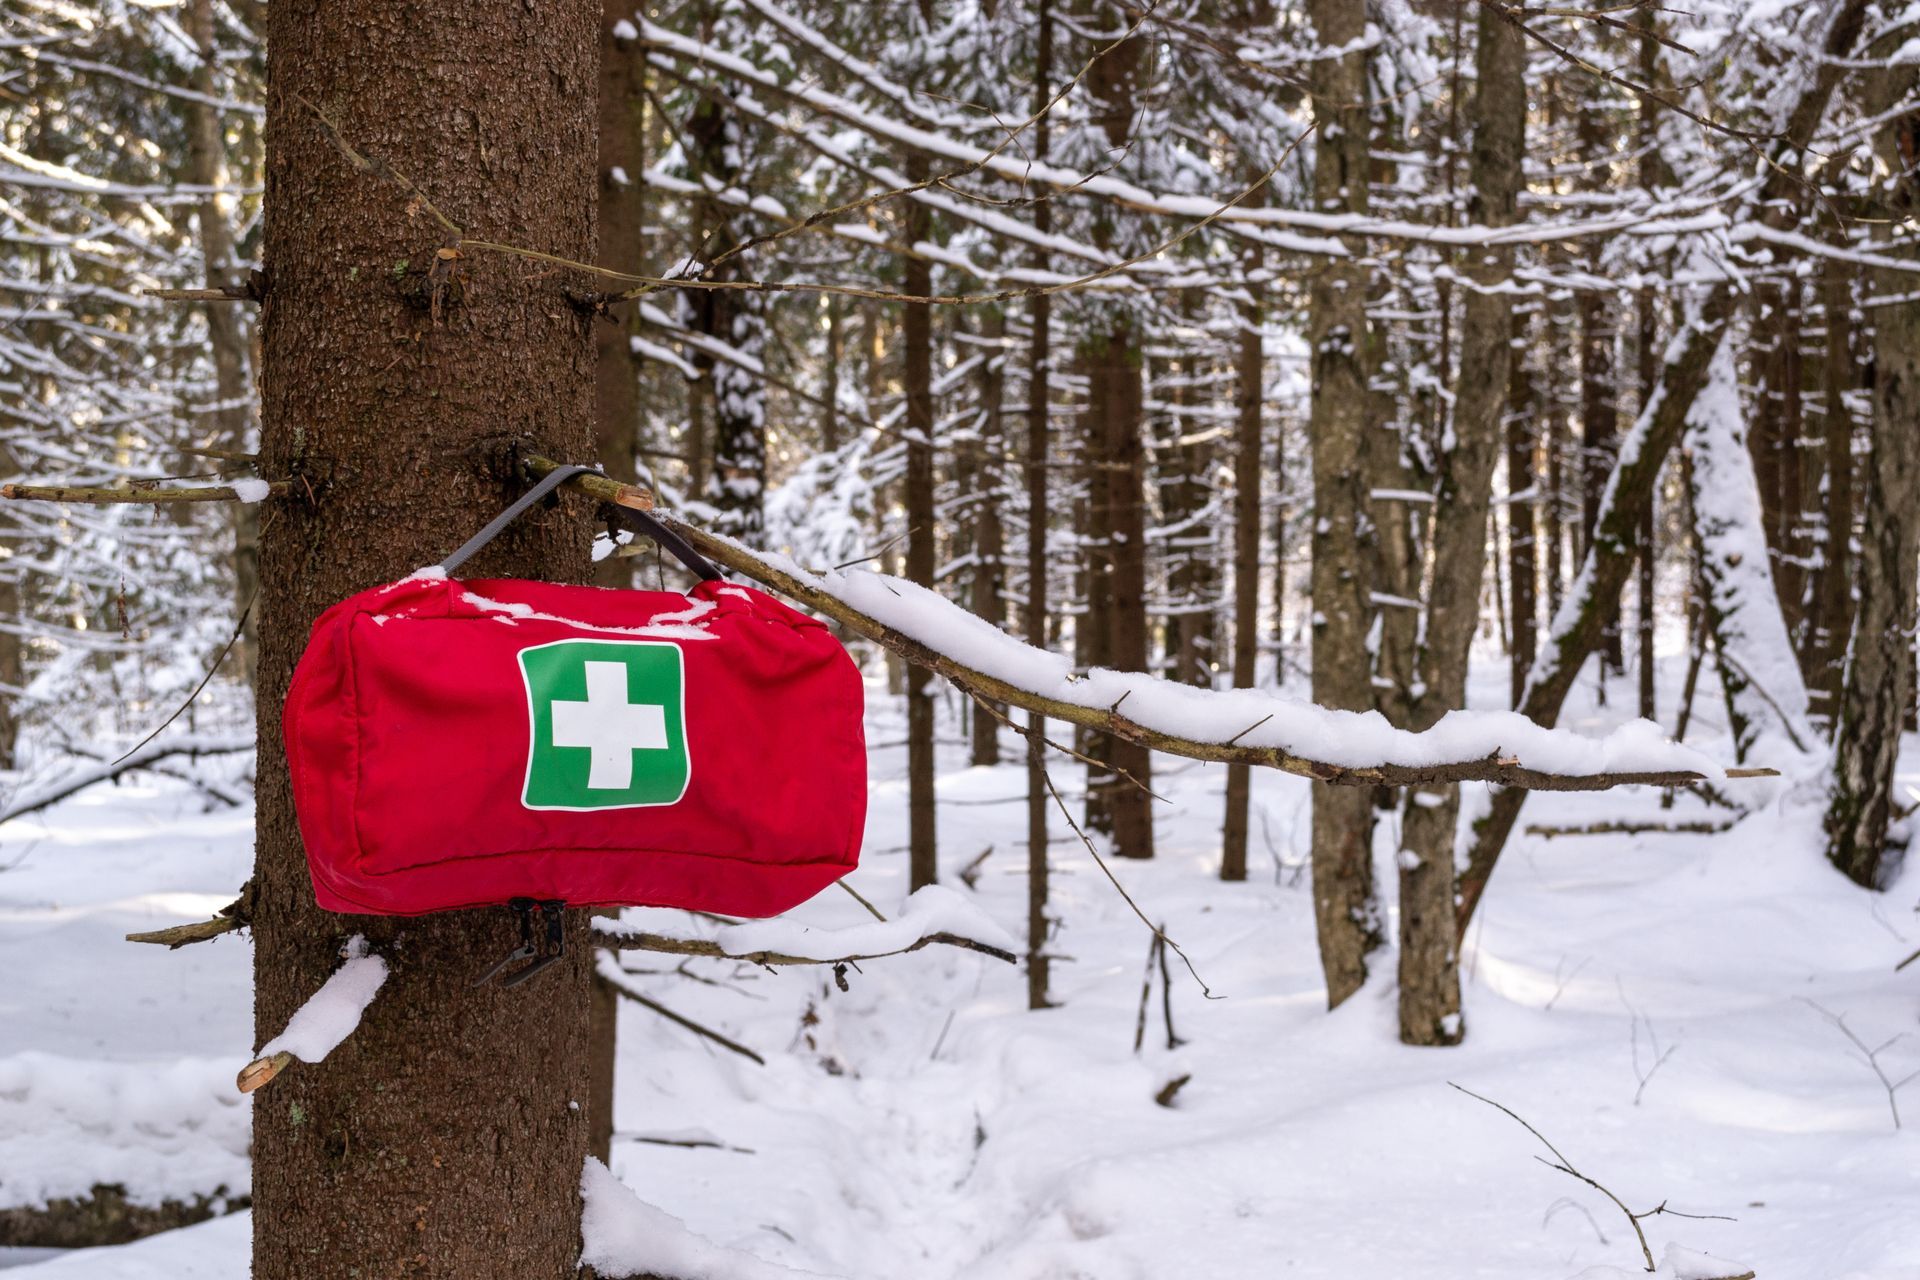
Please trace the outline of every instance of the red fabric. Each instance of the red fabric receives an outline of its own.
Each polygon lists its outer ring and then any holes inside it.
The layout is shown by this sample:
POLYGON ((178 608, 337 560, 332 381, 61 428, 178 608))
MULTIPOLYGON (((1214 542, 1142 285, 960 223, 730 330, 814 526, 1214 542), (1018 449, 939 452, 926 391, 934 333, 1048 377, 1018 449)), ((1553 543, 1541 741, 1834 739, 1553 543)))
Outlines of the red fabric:
POLYGON ((423 575, 362 592, 321 616, 292 680, 283 725, 299 822, 319 905, 338 912, 403 915, 501 903, 519 896, 578 905, 658 905, 760 917, 789 909, 855 867, 863 832, 866 790, 862 679, 846 652, 823 625, 752 589, 710 581, 688 596, 505 580, 459 582, 423 575), (683 667, 685 756, 691 764, 680 800, 641 807, 573 811, 529 808, 533 696, 522 672, 522 650, 562 640, 637 640, 674 643, 683 667))

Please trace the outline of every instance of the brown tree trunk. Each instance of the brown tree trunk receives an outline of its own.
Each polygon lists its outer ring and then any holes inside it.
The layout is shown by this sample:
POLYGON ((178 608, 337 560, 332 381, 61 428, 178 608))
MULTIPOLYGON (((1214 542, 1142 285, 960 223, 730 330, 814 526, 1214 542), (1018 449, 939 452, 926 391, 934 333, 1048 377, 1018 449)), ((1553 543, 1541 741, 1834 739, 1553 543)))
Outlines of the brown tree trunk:
MULTIPOLYGON (((1030 303, 1029 383, 1026 409, 1027 593, 1024 628, 1027 643, 1039 649, 1047 648, 1050 421, 1051 296, 1041 292, 1030 303)), ((1050 1006, 1050 863, 1048 853, 1048 789, 1045 768, 1045 719, 1034 713, 1027 720, 1027 791, 1028 903, 1026 972, 1029 1009, 1041 1009, 1050 1006)), ((1044 109, 1052 95, 1053 15, 1051 0, 1036 0, 1035 157, 1044 163, 1049 155, 1049 124, 1044 109)), ((1043 240, 1051 228, 1051 202, 1041 201, 1034 208, 1035 225, 1043 240)), ((1045 274, 1049 260, 1046 251, 1036 245, 1032 254, 1035 272, 1045 274)))
MULTIPOLYGON (((1236 362, 1236 443, 1234 459, 1233 549, 1234 615, 1233 688, 1253 689, 1257 679, 1262 449, 1262 411, 1264 400, 1264 357, 1261 308, 1256 296, 1241 309, 1236 362)), ((1240 881, 1247 879, 1251 781, 1249 765, 1228 765, 1221 880, 1240 881)), ((1256 252, 1248 258, 1249 269, 1258 268, 1262 262, 1256 252)))
MULTIPOLYGON (((645 132, 644 64, 633 37, 616 35, 631 9, 623 0, 611 0, 603 5, 599 33, 598 264, 617 270, 633 272, 643 259, 645 132)), ((626 307, 594 325, 595 366, 595 456, 602 469, 618 480, 633 480, 639 442, 640 364, 629 341, 636 328, 636 308, 626 307)), ((591 996, 588 1118, 591 1154, 609 1163, 614 1132, 619 995, 608 983, 595 978, 591 996)), ((633 587, 635 559, 610 555, 594 564, 593 583, 613 590, 633 587)))
POLYGON ((1511 319, 1512 353, 1509 358, 1508 409, 1506 427, 1508 494, 1507 512, 1509 557, 1510 673, 1510 705, 1518 707, 1537 649, 1538 623, 1537 574, 1537 518, 1540 507, 1540 481, 1535 461, 1537 443, 1534 389, 1522 347, 1528 330, 1526 313, 1516 308, 1511 319))
MULTIPOLYGON (((246 339, 238 306, 210 301, 204 308, 218 404, 209 416, 218 448, 246 451, 250 404, 246 339)), ((253 686, 258 666, 257 616, 250 613, 258 582, 259 505, 247 503, 233 505, 234 616, 243 620, 239 655, 248 685, 253 686)), ((194 101, 189 110, 189 181, 208 189, 222 184, 226 151, 222 112, 211 101, 194 101)), ((239 285, 227 212, 211 192, 198 199, 196 218, 208 288, 239 285)), ((193 0, 185 17, 199 57, 191 80, 196 91, 210 99, 219 96, 213 69, 217 53, 212 0, 193 0)))
MULTIPOLYGON (((600 22, 598 205, 599 265, 632 273, 643 261, 644 191, 646 105, 643 80, 644 60, 634 36, 617 37, 615 28, 625 23, 625 32, 634 30, 627 20, 633 7, 624 0, 606 0, 600 22)), ((639 442, 641 361, 634 354, 630 340, 637 330, 637 308, 629 305, 596 323, 594 330, 596 366, 595 429, 596 458, 603 469, 617 480, 634 479, 639 442)), ((607 588, 627 588, 633 584, 633 558, 609 556, 595 564, 594 583, 607 588)))
MULTIPOLYGON (((1099 441, 1092 459, 1096 525, 1104 541, 1103 613, 1089 605, 1088 621, 1098 628, 1104 620, 1104 665, 1123 671, 1147 670, 1148 628, 1146 616, 1142 354, 1140 337, 1132 311, 1122 303, 1101 316, 1106 323, 1085 351, 1091 383, 1089 439, 1099 441)), ((1101 778, 1116 856, 1149 859, 1153 854, 1149 751, 1136 743, 1111 738, 1099 745, 1099 754, 1112 770, 1101 778)), ((1136 34, 1099 53, 1086 74, 1096 117, 1116 155, 1129 146, 1145 40, 1136 34)), ((1102 250, 1113 249, 1114 228, 1109 218, 1100 219, 1093 238, 1102 250)), ((1089 803, 1092 807, 1095 780, 1089 775, 1089 803)))
POLYGON ((1809 677, 1810 693, 1830 729, 1837 721, 1843 685, 1846 646, 1851 633, 1854 603, 1851 546, 1854 518, 1853 412, 1847 397, 1857 383, 1858 364, 1853 353, 1851 268, 1831 260, 1824 263, 1821 279, 1822 304, 1825 315, 1826 349, 1822 369, 1823 459, 1825 475, 1825 501, 1819 572, 1816 576, 1812 629, 1815 657, 1809 677))
MULTIPOLYGON (((1004 574, 1004 533, 1002 515, 1005 440, 1003 408, 1005 357, 1002 347, 1006 329, 1005 314, 993 307, 984 319, 983 336, 991 343, 981 377, 981 424, 979 437, 973 447, 976 456, 973 529, 972 534, 974 563, 970 581, 971 611, 997 628, 1005 623, 1004 574)), ((975 701, 972 712, 972 762, 976 767, 999 764, 999 717, 993 707, 975 701)))
MULTIPOLYGON (((932 590, 936 565, 932 374, 932 314, 928 304, 904 305, 903 344, 907 444, 904 489, 907 527, 906 577, 914 583, 932 590)), ((916 889, 937 881, 934 715, 930 672, 916 664, 906 672, 908 750, 910 887, 916 889)), ((907 256, 903 265, 903 290, 910 296, 927 296, 931 290, 930 264, 923 256, 907 256)), ((929 238, 931 229, 929 206, 917 201, 907 202, 905 240, 913 245, 929 238)), ((925 152, 910 152, 905 166, 909 182, 923 181, 929 169, 925 152)))
MULTIPOLYGON (((1313 700, 1321 706, 1362 712, 1373 707, 1366 635, 1370 613, 1361 528, 1367 509, 1368 483, 1362 464, 1371 398, 1367 374, 1366 267, 1335 259, 1317 268, 1312 278, 1308 313, 1311 378, 1310 434, 1314 500, 1311 583, 1313 700)), ((1354 994, 1367 978, 1367 957, 1381 942, 1372 866, 1373 797, 1367 788, 1318 785, 1313 788, 1311 858, 1318 942, 1330 1009, 1354 994)), ((1315 134, 1314 208, 1325 212, 1365 214, 1368 206, 1368 122, 1365 54, 1357 50, 1313 63, 1315 134)), ((1366 13, 1362 0, 1310 0, 1309 13, 1319 47, 1353 48, 1365 33, 1366 13)))
MULTIPOLYGON (((717 360, 697 352, 692 359, 711 388, 711 438, 703 497, 715 510, 717 527, 731 535, 752 540, 763 529, 766 474, 766 387, 761 377, 733 360, 717 360)), ((681 294, 685 318, 690 327, 755 359, 765 350, 766 325, 760 294, 728 289, 688 289, 681 294)), ((722 189, 739 185, 741 145, 739 114, 731 109, 727 90, 717 97, 701 97, 684 129, 694 180, 717 182, 722 189)), ((703 201, 701 255, 711 263, 741 242, 733 211, 716 200, 703 201)), ((735 257, 714 270, 716 280, 740 280, 743 261, 735 257)))
MULTIPOLYGON (((1103 446, 1097 477, 1104 488, 1107 537, 1107 665, 1118 671, 1146 671, 1148 638, 1145 594, 1143 400, 1138 339, 1129 316, 1121 316, 1113 324, 1090 361, 1095 386, 1103 389, 1094 404, 1105 404, 1103 446)), ((1105 757, 1111 767, 1108 799, 1115 855, 1128 858, 1150 858, 1153 854, 1149 751, 1137 743, 1111 738, 1105 745, 1105 757)))
MULTIPOLYGON (((272 1037, 336 967, 343 937, 363 933, 392 972, 355 1034, 322 1064, 296 1065, 261 1095, 253 1114, 254 1280, 333 1280, 398 1274, 466 1280, 556 1280, 573 1275, 579 1254, 579 1183, 589 1135, 585 1114, 590 957, 584 912, 568 913, 568 958, 521 991, 471 985, 513 942, 506 912, 482 909, 408 919, 331 916, 314 905, 281 749, 281 703, 313 618, 342 597, 436 561, 524 485, 511 460, 523 448, 567 459, 592 456, 593 354, 588 322, 566 296, 588 283, 502 256, 471 252, 434 271, 445 237, 428 217, 411 216, 409 194, 350 166, 314 114, 324 111, 348 142, 403 174, 469 233, 584 261, 594 256, 596 6, 528 7, 499 0, 425 0, 403 13, 375 0, 298 0, 270 7, 265 265, 272 291, 263 309, 263 473, 300 479, 262 527, 255 954, 255 1034, 272 1037)), ((589 573, 585 512, 570 507, 521 521, 482 555, 474 571, 580 581, 589 573)))
MULTIPOLYGON (((1826 823, 1829 860, 1852 880, 1866 887, 1882 888, 1899 862, 1887 842, 1897 795, 1895 769, 1902 733, 1915 687, 1912 646, 1920 593, 1915 574, 1920 565, 1920 308, 1908 302, 1874 308, 1872 446, 1865 459, 1859 571, 1852 576, 1858 602, 1851 650, 1836 724, 1833 787, 1826 823)), ((1920 213, 1920 179, 1913 162, 1920 145, 1920 114, 1908 112, 1883 124, 1875 141, 1878 158, 1890 176, 1883 181, 1881 215, 1898 225, 1920 213)), ((1910 67, 1875 74, 1871 93, 1876 111, 1885 112, 1907 99, 1917 79, 1910 67)), ((1869 272, 1876 296, 1899 296, 1912 290, 1910 272, 1876 267, 1869 272)))
MULTIPOLYGON (((1512 335, 1511 296, 1502 290, 1514 265, 1511 248, 1470 249, 1466 272, 1476 286, 1465 293, 1451 447, 1439 455, 1432 530, 1432 578, 1409 728, 1427 730, 1449 710, 1465 708, 1470 647, 1478 622, 1493 471, 1501 450, 1512 335)), ((1459 800, 1458 785, 1411 788, 1404 814, 1400 868, 1399 1038, 1411 1045, 1451 1045, 1463 1038, 1454 915, 1454 850, 1459 800)), ((1524 36, 1504 16, 1485 8, 1479 12, 1468 215, 1474 225, 1506 226, 1514 222, 1522 176, 1526 103, 1524 36)))

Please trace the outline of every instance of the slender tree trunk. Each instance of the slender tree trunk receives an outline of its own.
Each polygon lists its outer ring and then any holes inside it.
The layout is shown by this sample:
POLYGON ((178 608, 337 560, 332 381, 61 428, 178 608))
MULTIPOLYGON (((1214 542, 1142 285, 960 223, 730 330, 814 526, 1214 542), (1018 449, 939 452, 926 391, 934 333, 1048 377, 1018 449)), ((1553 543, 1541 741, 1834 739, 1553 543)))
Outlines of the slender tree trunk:
MULTIPOLYGON (((1048 581, 1049 471, 1050 447, 1049 414, 1051 343, 1051 296, 1041 292, 1030 303, 1029 375, 1026 411, 1027 593, 1024 628, 1028 644, 1047 649, 1048 581)), ((1051 1005, 1049 944, 1052 930, 1049 908, 1050 877, 1048 804, 1050 799, 1045 770, 1045 719, 1033 712, 1027 719, 1028 938, 1026 968, 1029 1009, 1041 1009, 1051 1005)), ((1036 159, 1044 163, 1049 155, 1049 124, 1044 108, 1052 97, 1053 15, 1051 0, 1036 0, 1036 55, 1034 97, 1036 159)), ((1034 208, 1035 225, 1042 238, 1051 230, 1051 202, 1041 201, 1034 208)), ((1035 246, 1032 255, 1034 271, 1044 276, 1050 262, 1045 249, 1035 246)))
MULTIPOLYGON (((573 1275, 579 1254, 579 1184, 589 1136, 586 1116, 590 964, 585 912, 567 913, 567 959, 521 991, 471 985, 514 942, 506 912, 480 909, 408 919, 330 916, 315 907, 280 745, 282 700, 314 617, 344 596, 435 562, 524 485, 512 461, 521 449, 578 459, 592 452, 593 353, 588 321, 567 297, 588 281, 477 252, 429 275, 445 239, 429 218, 410 216, 408 193, 351 167, 315 116, 325 111, 344 139, 403 173, 467 232, 583 261, 594 257, 596 6, 527 7, 501 0, 424 0, 403 13, 375 0, 295 0, 270 6, 265 265, 272 291, 263 309, 263 472, 299 480, 262 525, 257 852, 254 921, 256 1036, 272 1037, 337 967, 342 940, 359 933, 390 963, 390 977, 353 1036, 324 1061, 288 1070, 253 1109, 254 1280, 333 1280, 398 1274, 466 1280, 560 1280, 573 1275)), ((583 581, 589 573, 585 512, 571 507, 521 521, 482 555, 475 572, 583 581)))
MULTIPOLYGON (((206 303, 204 308, 218 404, 209 416, 219 448, 246 452, 250 402, 246 337, 239 308, 229 303, 206 303)), ((243 619, 240 646, 241 666, 250 688, 254 683, 258 665, 257 617, 249 612, 258 584, 259 505, 246 503, 233 505, 234 616, 243 619)), ((220 109, 209 101, 193 101, 189 108, 189 181, 208 189, 221 184, 226 154, 224 123, 220 109)), ((218 196, 209 193, 198 199, 196 217, 208 288, 239 284, 227 211, 218 196)), ((191 81, 196 91, 210 99, 219 96, 214 71, 217 50, 213 0, 192 0, 185 17, 198 57, 191 81)))
MULTIPOLYGON (((1259 566, 1261 554, 1260 526, 1264 385, 1263 314, 1257 296, 1241 309, 1236 362, 1236 445, 1234 459, 1233 551, 1234 621, 1233 688, 1255 688, 1258 657, 1259 566)), ((1243 765, 1228 765, 1221 880, 1241 881, 1247 878, 1250 817, 1250 767, 1243 765)), ((1247 259, 1250 270, 1262 265, 1257 251, 1247 259)))
MULTIPOLYGON (((932 375, 932 313, 928 304, 904 305, 903 348, 907 438, 905 483, 905 517, 907 522, 906 575, 911 582, 932 589, 936 567, 936 549, 932 375)), ((906 673, 908 748, 910 885, 917 889, 937 881, 934 715, 930 672, 914 665, 906 673)), ((903 264, 903 289, 910 296, 927 296, 931 291, 930 263, 922 256, 909 256, 903 264)), ((905 240, 912 245, 930 238, 930 211, 924 203, 909 201, 906 208, 905 240)), ((925 153, 914 151, 906 160, 908 182, 923 181, 929 168, 925 153)))
MULTIPOLYGON (((602 7, 599 37, 598 264, 615 270, 634 271, 643 258, 644 189, 639 180, 645 168, 645 105, 642 57, 626 22, 631 7, 622 0, 611 0, 602 7)), ((630 344, 637 324, 635 308, 629 307, 597 321, 594 327, 595 369, 595 455, 602 469, 619 480, 634 478, 639 442, 641 364, 630 344)), ((615 1125, 615 1097, 620 997, 612 985, 595 977, 591 990, 588 1118, 591 1154, 609 1164, 615 1125)), ((594 564, 593 583, 614 590, 633 586, 635 559, 609 555, 594 564)))
POLYGON ((1538 621, 1537 576, 1537 519, 1540 508, 1540 480, 1535 463, 1537 443, 1534 389, 1524 351, 1528 327, 1525 311, 1515 308, 1511 317, 1508 400, 1506 419, 1510 617, 1510 704, 1518 707, 1537 649, 1538 621))
MULTIPOLYGON (((1085 351, 1092 389, 1088 439, 1097 443, 1091 459, 1096 527, 1104 538, 1103 573, 1095 574, 1104 611, 1096 611, 1089 600, 1088 622, 1102 627, 1103 664, 1120 671, 1147 670, 1148 634, 1145 593, 1145 470, 1141 335, 1131 308, 1124 302, 1101 311, 1101 328, 1085 351)), ((1137 743, 1110 738, 1098 744, 1097 754, 1112 770, 1100 778, 1116 856, 1149 859, 1153 852, 1149 751, 1137 743)), ((1086 78, 1098 122, 1116 156, 1130 146, 1145 39, 1135 35, 1103 50, 1089 66, 1086 78)), ((1094 242, 1104 250, 1114 249, 1114 225, 1104 216, 1094 227, 1094 242)), ((1089 771, 1090 818, 1094 803, 1095 780, 1089 771)))
MULTIPOLYGON (((644 58, 633 35, 619 36, 615 30, 634 31, 628 19, 633 7, 624 0, 606 0, 600 22, 599 132, 599 264, 615 270, 634 272, 643 259, 645 140, 644 58)), ((596 364, 595 431, 596 457, 602 469, 623 482, 634 478, 639 444, 641 363, 630 345, 637 326, 637 307, 625 306, 596 323, 594 331, 596 364)), ((633 558, 608 556, 595 564, 594 583, 608 588, 627 588, 633 584, 633 558)))
MULTIPOLYGON (((1450 449, 1440 454, 1432 533, 1432 577, 1410 727, 1425 731, 1448 711, 1465 708, 1469 653, 1479 617, 1493 471, 1501 449, 1512 335, 1511 295, 1501 290, 1512 272, 1511 248, 1470 249, 1466 272, 1475 285, 1465 296, 1450 449)), ((1400 867, 1399 1037, 1410 1045, 1457 1044, 1463 1035, 1454 908, 1454 851, 1459 801, 1458 785, 1411 788, 1403 819, 1400 867)), ((1469 220, 1476 225, 1506 226, 1514 222, 1522 176, 1526 103, 1524 36, 1503 15, 1484 9, 1479 12, 1470 168, 1469 220)))
MULTIPOLYGON (((1373 706, 1366 636, 1370 612, 1362 542, 1369 484, 1362 464, 1369 414, 1365 267, 1339 259, 1315 268, 1308 312, 1312 388, 1309 426, 1314 496, 1311 596, 1313 609, 1312 696, 1320 706, 1364 712, 1373 706)), ((1372 864, 1373 797, 1367 788, 1318 785, 1313 789, 1311 857, 1316 924, 1329 1007, 1337 1007, 1364 985, 1369 954, 1381 943, 1372 864)), ((1356 50, 1313 63, 1315 134, 1314 207, 1323 212, 1365 214, 1368 206, 1368 130, 1365 55, 1356 48, 1365 31, 1366 15, 1362 0, 1310 0, 1309 13, 1319 47, 1356 50)))
MULTIPOLYGON (((763 529, 766 474, 766 387, 761 377, 733 361, 716 359, 696 353, 692 362, 703 371, 711 389, 711 440, 703 496, 716 512, 716 525, 724 532, 751 541, 763 529)), ((684 320, 695 330, 732 347, 752 360, 762 358, 766 342, 766 323, 760 294, 728 289, 690 289, 681 291, 684 320)), ((702 96, 684 128, 694 180, 716 182, 722 189, 739 186, 742 145, 740 116, 726 104, 728 90, 717 100, 702 96)), ((733 210, 716 200, 703 201, 703 261, 712 262, 741 242, 733 210)), ((722 281, 742 279, 743 260, 735 257, 716 269, 715 278, 722 281)))
MULTIPOLYGON (((981 374, 982 419, 979 438, 974 446, 977 461, 973 540, 974 565, 971 577, 971 611, 996 627, 1004 625, 1006 612, 1004 593, 1004 535, 1002 515, 1005 439, 1003 409, 1006 357, 1003 347, 1007 327, 1004 312, 992 307, 985 318, 982 335, 992 344, 981 374)), ((972 763, 979 767, 999 764, 999 717, 993 708, 976 702, 972 712, 972 763)))
MULTIPOLYGON (((1877 889, 1886 885, 1900 862, 1887 843, 1897 795, 1895 770, 1902 732, 1915 689, 1912 647, 1920 604, 1920 400, 1920 308, 1908 302, 1874 308, 1872 446, 1865 459, 1859 571, 1853 577, 1859 602, 1837 723, 1832 793, 1826 820, 1829 860, 1854 882, 1877 889)), ((1913 159, 1920 151, 1920 114, 1908 112, 1889 119, 1876 136, 1876 152, 1884 171, 1881 215, 1899 225, 1920 214, 1920 176, 1913 159)), ((1869 95, 1876 113, 1886 113, 1909 97, 1916 79, 1911 65, 1874 74, 1869 95)), ((1891 297, 1909 293, 1913 276, 1907 271, 1875 267, 1869 273, 1875 295, 1891 297)))
POLYGON ((1846 647, 1852 628, 1854 600, 1851 549, 1854 520, 1853 412, 1847 397, 1856 384, 1858 366, 1853 353, 1851 268, 1830 260, 1824 264, 1821 279, 1822 306, 1825 314, 1826 348, 1822 370, 1823 454, 1825 477, 1825 502, 1819 572, 1816 576, 1813 632, 1816 657, 1809 680, 1829 731, 1837 722, 1843 686, 1846 647))

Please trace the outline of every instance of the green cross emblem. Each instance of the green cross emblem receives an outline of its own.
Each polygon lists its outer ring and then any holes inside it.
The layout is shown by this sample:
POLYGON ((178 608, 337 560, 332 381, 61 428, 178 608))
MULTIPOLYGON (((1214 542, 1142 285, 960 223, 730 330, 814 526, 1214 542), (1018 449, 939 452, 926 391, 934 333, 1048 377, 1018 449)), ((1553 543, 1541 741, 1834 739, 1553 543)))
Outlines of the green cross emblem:
POLYGON ((528 699, 530 743, 522 803, 531 810, 589 810, 670 805, 684 796, 691 773, 684 717, 684 672, 682 652, 676 644, 653 641, 561 640, 520 650, 518 657, 528 699))

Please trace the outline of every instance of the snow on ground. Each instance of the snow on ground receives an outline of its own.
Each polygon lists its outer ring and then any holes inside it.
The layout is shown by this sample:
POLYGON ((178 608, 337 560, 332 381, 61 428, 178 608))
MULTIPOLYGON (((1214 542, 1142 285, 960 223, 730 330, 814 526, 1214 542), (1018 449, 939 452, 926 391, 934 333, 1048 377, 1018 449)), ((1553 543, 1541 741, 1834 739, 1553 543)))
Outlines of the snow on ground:
MULTIPOLYGON (((1521 1126, 1448 1082, 1508 1105, 1628 1204, 1722 1218, 1649 1217, 1643 1224, 1664 1275, 1686 1275, 1697 1252, 1745 1264, 1766 1280, 1920 1280, 1920 1083, 1905 1094, 1910 1128, 1895 1132, 1885 1090, 1827 1013, 1876 1046, 1894 1079, 1920 1068, 1920 979, 1892 965, 1920 945, 1914 875, 1879 896, 1851 888, 1818 858, 1818 813, 1795 787, 1773 784, 1767 809, 1724 835, 1516 837, 1466 948, 1468 1043, 1457 1049, 1409 1049, 1395 1042, 1391 954, 1366 990, 1335 1015, 1323 1011, 1305 873, 1307 783, 1256 774, 1253 879, 1239 886, 1216 883, 1223 769, 1158 759, 1158 859, 1113 866, 1143 907, 1181 944, 1220 999, 1207 1001, 1173 958, 1174 1049, 1167 1046, 1157 974, 1143 1051, 1132 1050, 1149 938, 1055 813, 1058 1008, 1029 1013, 1020 971, 945 946, 861 965, 843 994, 828 973, 692 961, 693 983, 665 956, 625 954, 639 989, 765 1055, 762 1068, 630 1004, 622 1009, 616 1175, 645 1202, 712 1244, 674 1243, 728 1276, 731 1256, 847 1280, 1166 1280, 1183 1277, 1535 1280, 1644 1274, 1633 1232, 1603 1195, 1534 1159, 1549 1154, 1521 1126), (1169 1107, 1154 1097, 1184 1075, 1169 1107)), ((250 1055, 247 942, 231 937, 171 954, 118 942, 124 931, 207 915, 245 879, 248 820, 167 783, 100 788, 0 832, 0 893, 0 1053, 0 1188, 26 1195, 112 1177, 156 1194, 211 1190, 243 1157, 245 1112, 230 1075, 250 1055)), ((957 700, 942 708, 941 858, 948 885, 1017 935, 1025 912, 1024 775, 1010 739, 1004 766, 967 768, 957 700), (972 890, 957 874, 986 852, 972 890)), ((248 1221, 238 1215, 150 1240, 21 1266, 30 1278, 244 1277, 248 1221)), ((855 888, 891 916, 906 896, 904 721, 876 684, 870 722, 874 805, 855 888)), ((1522 823, 1718 818, 1690 798, 1664 811, 1655 792, 1535 797, 1522 823)), ((793 917, 824 929, 872 924, 853 897, 830 890, 793 917)), ((1590 679, 1570 724, 1597 733, 1620 719, 1592 709, 1590 679)), ((1723 720, 1704 679, 1695 724, 1703 747, 1723 720)), ((1489 665, 1475 691, 1497 706, 1505 674, 1489 665)), ((1059 762, 1055 777, 1072 800, 1080 771, 1059 762)), ((1389 890, 1392 831, 1382 830, 1380 867, 1389 890)), ((1920 750, 1908 750, 1904 773, 1920 789, 1920 750)))

